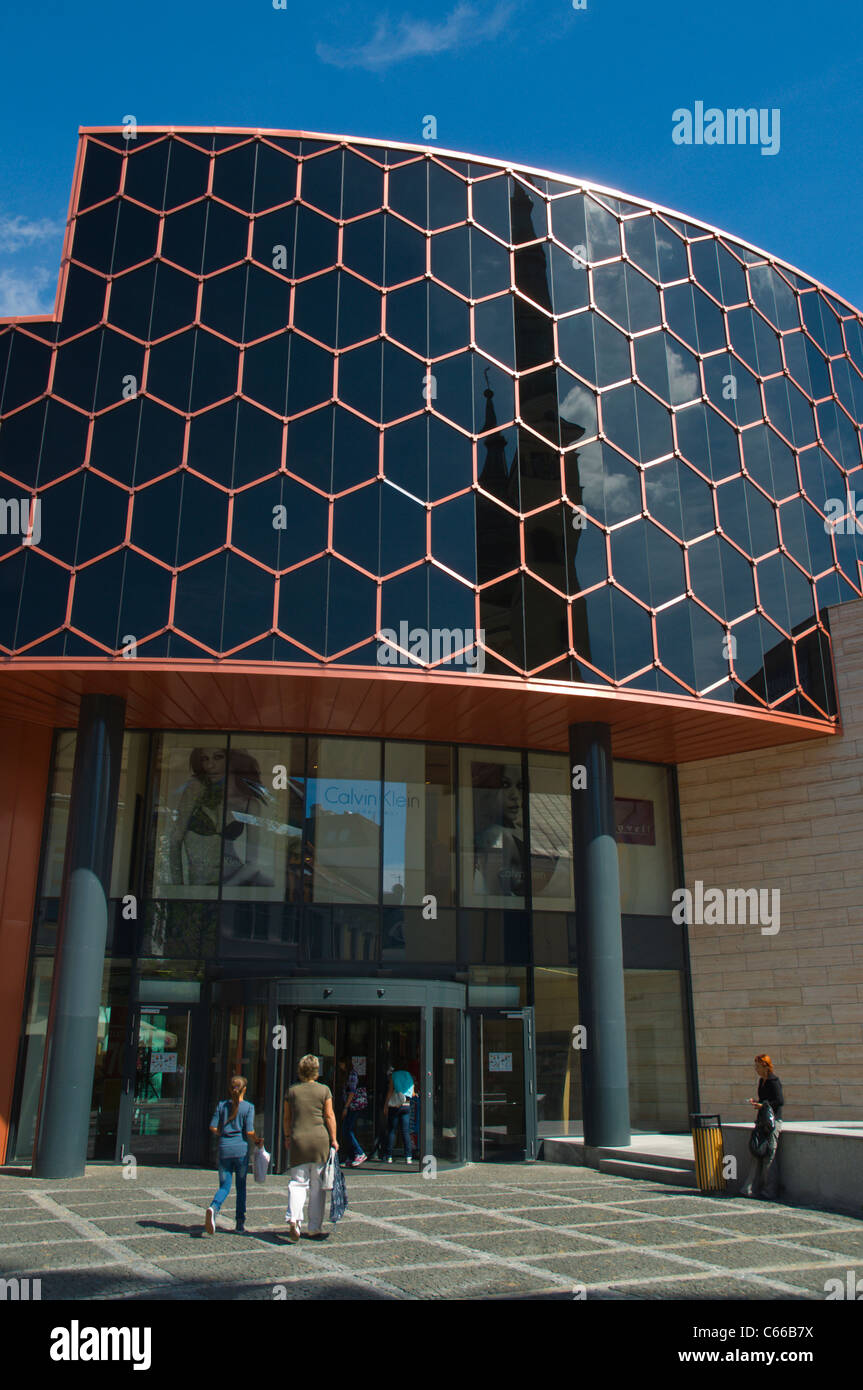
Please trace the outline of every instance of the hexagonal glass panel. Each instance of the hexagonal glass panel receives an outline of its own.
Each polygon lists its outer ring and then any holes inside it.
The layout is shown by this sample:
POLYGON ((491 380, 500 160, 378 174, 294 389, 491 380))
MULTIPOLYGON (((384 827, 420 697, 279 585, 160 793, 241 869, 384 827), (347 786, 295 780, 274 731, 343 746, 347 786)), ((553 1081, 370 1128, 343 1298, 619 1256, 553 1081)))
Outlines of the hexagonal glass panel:
POLYGON ((637 266, 653 279, 667 284, 676 281, 687 278, 689 273, 685 244, 675 232, 654 216, 651 215, 626 222, 624 226, 624 235, 626 254, 637 266))
POLYGON ((714 481, 739 473, 740 469, 740 458, 737 432, 709 406, 698 402, 678 412, 675 417, 679 450, 687 461, 714 481))
POLYGON ((773 430, 762 424, 743 432, 741 438, 743 457, 747 472, 770 496, 779 499, 798 492, 798 480, 794 454, 773 430))
POLYGON ((693 271, 700 286, 706 290, 720 303, 726 306, 746 304, 749 298, 744 266, 716 239, 695 242, 691 248, 693 271))
POLYGON ((685 541, 690 541, 714 529, 715 521, 710 487, 680 460, 672 459, 649 468, 645 473, 645 492, 649 514, 674 535, 685 541))
POLYGON ((607 444, 595 441, 567 454, 565 459, 567 487, 567 494, 573 502, 584 507, 592 518, 609 527, 641 514, 643 509, 640 470, 607 444))
POLYGON ((615 217, 588 195, 576 193, 553 200, 551 206, 551 231, 555 238, 574 256, 582 262, 594 263, 620 255, 620 240, 619 225, 615 217))
POLYGON ((726 416, 740 425, 746 425, 763 418, 762 400, 757 380, 738 358, 727 352, 707 358, 704 362, 704 376, 707 395, 714 405, 726 416))
POLYGON ((756 607, 752 566, 724 537, 710 536, 694 545, 688 551, 690 576, 694 593, 721 618, 730 623, 756 607))
POLYGON ((780 372, 783 366, 778 336, 762 317, 748 308, 729 310, 728 317, 730 341, 735 352, 753 372, 763 377, 780 372))
POLYGON ((748 274, 754 302, 773 326, 781 331, 786 331, 798 328, 800 322, 797 307, 797 300, 790 286, 772 266, 762 264, 749 267, 748 274))
POLYGON ((680 284, 663 290, 666 317, 669 328, 692 350, 704 354, 725 348, 726 342, 722 311, 696 286, 691 284, 680 284))
POLYGON ((747 479, 739 478, 722 483, 716 490, 717 508, 721 530, 746 554, 755 558, 774 550, 778 545, 775 508, 747 479))
POLYGON ((636 371, 639 380, 670 405, 678 406, 701 396, 701 381, 697 359, 666 333, 662 332, 637 339, 634 344, 636 371))
POLYGON ((587 595, 584 600, 588 637, 587 649, 577 646, 578 653, 616 681, 624 680, 653 661, 653 640, 650 614, 616 587, 606 586, 587 595))
POLYGON ((643 602, 655 608, 684 593, 686 588, 682 547, 649 520, 637 520, 611 532, 612 571, 616 582, 643 602))
POLYGON ((603 393, 601 398, 602 428, 612 442, 640 462, 645 463, 672 452, 673 446, 670 412, 640 386, 626 385, 603 393))
POLYGON ((621 332, 599 314, 591 310, 563 319, 557 326, 560 355, 566 365, 579 375, 601 388, 629 378, 631 374, 629 341, 621 332))
POLYGON ((592 273, 597 307, 625 331, 636 333, 660 325, 661 315, 659 292, 655 286, 633 266, 625 263, 621 265, 598 266, 592 273))

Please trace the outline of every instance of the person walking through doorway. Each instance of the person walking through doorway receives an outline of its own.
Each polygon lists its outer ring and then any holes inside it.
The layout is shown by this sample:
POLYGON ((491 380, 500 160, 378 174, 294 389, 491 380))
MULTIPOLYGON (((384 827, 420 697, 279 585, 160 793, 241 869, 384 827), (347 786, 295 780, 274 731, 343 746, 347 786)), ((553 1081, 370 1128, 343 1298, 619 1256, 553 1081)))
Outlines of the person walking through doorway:
POLYGON ((351 1166, 357 1167, 367 1161, 367 1156, 356 1136, 354 1128, 358 1115, 367 1108, 367 1092, 359 1083, 359 1078, 351 1058, 346 1056, 340 1062, 339 1069, 342 1080, 342 1108, 341 1117, 344 1141, 350 1156, 351 1166))
POLYGON ((285 1101, 283 1130, 289 1154, 290 1177, 289 1188, 289 1206, 286 1215, 289 1239, 294 1243, 300 1239, 307 1197, 309 1201, 309 1237, 322 1240, 327 1236, 321 1229, 324 1215, 325 1195, 321 1180, 330 1149, 339 1150, 332 1094, 329 1087, 318 1082, 319 1066, 317 1057, 308 1053, 300 1061, 298 1067, 299 1082, 290 1087, 285 1101))
POLYGON ((385 1112, 388 1118, 387 1150, 386 1159, 387 1163, 393 1163, 393 1153, 397 1127, 401 1130, 406 1165, 413 1163, 410 1130, 411 1101, 415 1093, 414 1080, 404 1061, 400 1061, 398 1066, 391 1075, 385 1103, 385 1112))
POLYGON ((248 1083, 246 1077, 237 1075, 231 1079, 231 1097, 218 1103, 210 1123, 211 1132, 218 1135, 218 1165, 220 1186, 205 1214, 205 1227, 207 1234, 214 1235, 216 1230, 216 1218, 231 1188, 232 1178, 236 1177, 236 1231, 245 1233, 246 1186, 249 1158, 249 1143, 263 1144, 263 1139, 254 1137, 254 1107, 244 1099, 248 1083))
POLYGON ((749 1103, 759 1110, 765 1103, 772 1108, 775 1119, 775 1128, 768 1151, 763 1157, 752 1155, 748 1175, 741 1189, 741 1195, 748 1197, 757 1197, 763 1200, 776 1200, 778 1193, 778 1155, 779 1137, 781 1133, 784 1095, 780 1079, 773 1068, 769 1054, 761 1054, 755 1057, 755 1069, 758 1076, 758 1099, 749 1097, 749 1103))

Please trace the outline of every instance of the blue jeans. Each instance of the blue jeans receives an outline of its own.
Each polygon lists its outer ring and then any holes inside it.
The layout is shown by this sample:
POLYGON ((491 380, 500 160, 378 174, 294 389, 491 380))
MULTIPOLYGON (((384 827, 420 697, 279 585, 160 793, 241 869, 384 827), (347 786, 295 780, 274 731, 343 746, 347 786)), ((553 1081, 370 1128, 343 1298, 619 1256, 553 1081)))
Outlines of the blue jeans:
POLYGON ((361 1156, 364 1152, 354 1132, 354 1128, 356 1121, 358 1112, 349 1109, 346 1114, 343 1121, 343 1136, 344 1140, 348 1146, 353 1158, 361 1156))
POLYGON ((400 1127, 406 1158, 412 1156, 412 1149, 409 1126, 411 1110, 410 1106, 401 1107, 391 1106, 389 1110, 389 1126, 387 1138, 387 1156, 391 1157, 394 1149, 397 1127, 400 1127))
POLYGON ((218 1164, 220 1186, 211 1204, 216 1216, 231 1189, 232 1177, 236 1176, 236 1217, 238 1226, 244 1223, 246 1211, 246 1186, 248 1167, 248 1153, 240 1157, 219 1157, 218 1164))

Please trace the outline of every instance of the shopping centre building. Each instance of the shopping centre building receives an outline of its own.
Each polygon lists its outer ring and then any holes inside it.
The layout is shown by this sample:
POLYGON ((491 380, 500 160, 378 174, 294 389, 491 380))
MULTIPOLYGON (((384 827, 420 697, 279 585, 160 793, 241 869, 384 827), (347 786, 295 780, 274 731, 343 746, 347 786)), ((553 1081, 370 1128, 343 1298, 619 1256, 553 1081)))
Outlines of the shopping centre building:
POLYGON ((244 1072, 266 1134, 278 1147, 280 1102, 301 1054, 314 1051, 335 1090, 340 1059, 351 1058, 372 1100, 360 1129, 370 1142, 390 1066, 405 1062, 418 1080, 417 1151, 448 1161, 540 1155, 544 1137, 582 1134, 591 1146, 625 1143, 631 1131, 682 1131, 699 1108, 748 1119, 754 1052, 771 1052, 786 1088, 788 1118, 858 1120, 863 1112, 863 534, 855 529, 855 486, 863 493, 863 321, 849 304, 782 262, 708 226, 594 185, 434 148, 285 132, 125 127, 81 132, 54 316, 0 321, 0 1158, 63 1177, 88 1159, 205 1162, 208 1118, 231 1073, 244 1072))

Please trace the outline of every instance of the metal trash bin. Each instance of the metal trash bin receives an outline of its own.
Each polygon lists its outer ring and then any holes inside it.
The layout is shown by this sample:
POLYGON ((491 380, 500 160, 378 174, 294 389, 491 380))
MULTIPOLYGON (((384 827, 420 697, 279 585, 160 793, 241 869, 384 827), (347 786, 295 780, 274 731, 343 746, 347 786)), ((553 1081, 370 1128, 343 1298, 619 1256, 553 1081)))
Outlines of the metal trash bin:
POLYGON ((726 1181, 723 1172, 723 1160, 724 1154, 721 1127, 721 1119, 720 1115, 691 1114, 690 1119, 694 1150, 696 1180, 702 1193, 725 1191, 726 1181))

